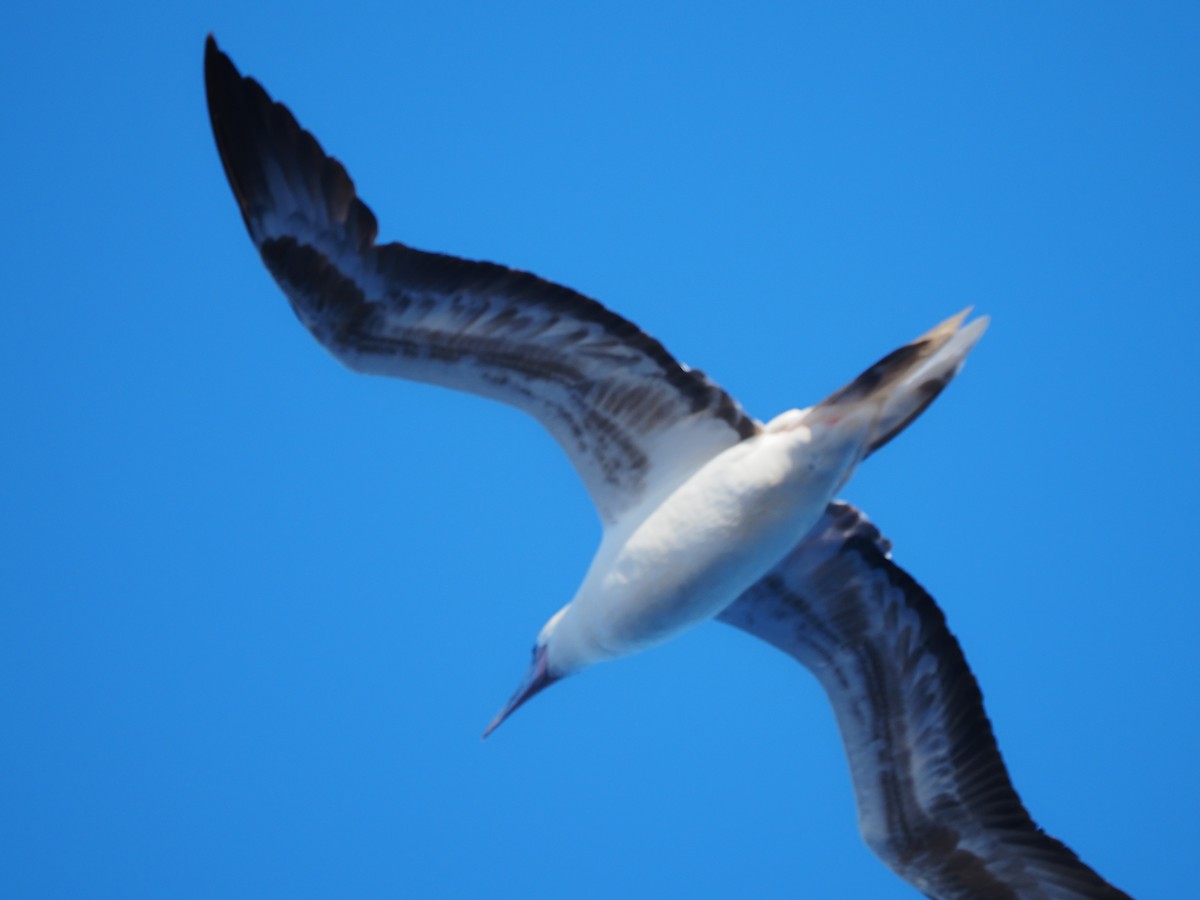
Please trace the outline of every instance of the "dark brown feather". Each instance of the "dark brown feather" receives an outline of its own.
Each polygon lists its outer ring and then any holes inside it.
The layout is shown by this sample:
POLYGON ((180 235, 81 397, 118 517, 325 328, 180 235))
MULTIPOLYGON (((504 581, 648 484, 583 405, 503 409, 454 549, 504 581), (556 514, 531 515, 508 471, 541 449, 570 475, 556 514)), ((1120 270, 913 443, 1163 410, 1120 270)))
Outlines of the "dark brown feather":
POLYGON ((359 371, 400 376, 466 390, 510 403, 533 415, 557 438, 575 463, 606 522, 640 499, 649 486, 665 491, 721 451, 758 432, 761 426, 703 372, 682 365, 656 340, 594 300, 521 270, 417 250, 400 243, 376 245, 377 220, 358 195, 344 167, 252 78, 242 76, 210 36, 205 53, 205 82, 212 127, 222 163, 245 223, 269 270, 286 292, 298 317, 338 359, 359 371))
POLYGON ((850 761, 864 840, 891 869, 928 895, 943 900, 1128 898, 1082 862, 1072 850, 1037 827, 1017 795, 997 746, 976 681, 939 607, 920 585, 890 560, 890 546, 864 516, 851 506, 835 502, 816 529, 773 571, 720 615, 719 619, 766 641, 810 667, 830 696, 850 761))

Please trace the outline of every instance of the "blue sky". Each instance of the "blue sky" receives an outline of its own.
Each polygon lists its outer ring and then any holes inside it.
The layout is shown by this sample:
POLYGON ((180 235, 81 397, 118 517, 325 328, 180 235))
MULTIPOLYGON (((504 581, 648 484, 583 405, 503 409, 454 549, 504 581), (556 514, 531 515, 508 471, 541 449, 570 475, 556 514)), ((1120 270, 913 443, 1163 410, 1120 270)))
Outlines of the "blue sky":
POLYGON ((879 356, 969 303, 994 321, 961 377, 916 426, 865 465, 845 491, 895 541, 897 557, 939 600, 973 667, 1016 785, 1037 821, 1135 897, 1179 897, 1194 889, 1197 784, 1196 415, 1200 224, 1200 16, 1192 4, 683 4, 428 4, 6 4, 0 14, 6 269, 0 504, 0 893, 9 896, 230 896, 915 897, 860 844, 841 745, 817 683, 790 660, 725 627, 707 625, 656 651, 598 668, 535 699, 484 745, 477 736, 520 678, 536 630, 574 592, 600 532, 583 489, 553 443, 518 413, 434 388, 353 376, 332 362, 298 324, 251 249, 220 169, 204 111, 200 56, 207 31, 347 164, 389 240, 528 268, 600 299, 633 319, 764 417, 824 396, 879 356))

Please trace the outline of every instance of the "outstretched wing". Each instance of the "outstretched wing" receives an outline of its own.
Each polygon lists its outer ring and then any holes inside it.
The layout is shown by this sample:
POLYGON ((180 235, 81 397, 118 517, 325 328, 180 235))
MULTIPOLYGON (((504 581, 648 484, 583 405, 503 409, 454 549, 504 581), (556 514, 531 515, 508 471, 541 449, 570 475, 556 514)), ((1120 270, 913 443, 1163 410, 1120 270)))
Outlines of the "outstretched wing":
POLYGON ((415 250, 399 243, 376 244, 377 223, 341 164, 328 156, 283 105, 274 102, 254 79, 243 77, 210 37, 206 46, 205 71, 209 111, 219 153, 251 237, 302 322, 335 357, 354 370, 435 383, 507 402, 538 418, 567 452, 607 525, 648 495, 663 496, 714 455, 756 433, 760 427, 730 396, 700 372, 680 364, 657 341, 595 301, 530 274, 500 266, 415 250))
POLYGON ((1086 866, 1066 845, 1044 833, 1031 819, 1013 787, 984 710, 980 690, 934 599, 890 559, 890 545, 857 509, 845 504, 833 503, 812 533, 780 564, 718 617, 723 621, 769 642, 812 670, 831 699, 848 757, 856 796, 860 830, 866 843, 898 875, 937 900, 1069 900, 1127 897, 1086 866))

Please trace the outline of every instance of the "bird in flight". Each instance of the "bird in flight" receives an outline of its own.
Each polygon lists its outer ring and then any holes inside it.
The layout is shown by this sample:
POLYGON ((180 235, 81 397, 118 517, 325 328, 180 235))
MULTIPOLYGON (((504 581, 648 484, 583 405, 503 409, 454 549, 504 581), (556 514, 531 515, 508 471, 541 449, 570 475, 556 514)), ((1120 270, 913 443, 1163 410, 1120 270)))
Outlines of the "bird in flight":
POLYGON ((778 646, 814 671, 832 700, 850 761, 864 839, 896 873, 935 898, 1122 897, 1062 844, 1040 832, 1008 781, 973 678, 935 603, 890 559, 889 545, 859 511, 833 499, 861 462, 909 425, 953 379, 988 323, 962 312, 885 357, 828 398, 761 423, 701 372, 680 363, 656 340, 594 300, 526 272, 376 241, 377 223, 342 165, 252 78, 242 76, 210 35, 205 52, 205 90, 218 151, 250 237, 302 323, 333 356, 355 371, 428 382, 500 400, 533 415, 557 440, 581 477, 604 525, 602 541, 574 597, 547 621, 537 638, 527 675, 483 735, 542 689, 593 664, 646 649, 714 617, 778 646))

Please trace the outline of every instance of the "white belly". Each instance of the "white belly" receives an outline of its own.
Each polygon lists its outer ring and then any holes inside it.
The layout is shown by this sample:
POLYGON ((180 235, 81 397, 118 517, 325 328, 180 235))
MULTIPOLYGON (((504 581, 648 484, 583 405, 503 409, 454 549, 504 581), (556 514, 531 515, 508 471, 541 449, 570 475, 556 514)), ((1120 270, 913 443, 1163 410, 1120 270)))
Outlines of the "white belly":
POLYGON ((717 614, 772 568, 816 523, 833 494, 857 461, 858 444, 856 429, 840 429, 835 437, 819 427, 815 438, 806 426, 782 432, 765 432, 717 456, 627 534, 608 534, 561 624, 555 640, 566 639, 580 662, 590 663, 645 649, 717 614))

